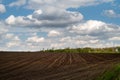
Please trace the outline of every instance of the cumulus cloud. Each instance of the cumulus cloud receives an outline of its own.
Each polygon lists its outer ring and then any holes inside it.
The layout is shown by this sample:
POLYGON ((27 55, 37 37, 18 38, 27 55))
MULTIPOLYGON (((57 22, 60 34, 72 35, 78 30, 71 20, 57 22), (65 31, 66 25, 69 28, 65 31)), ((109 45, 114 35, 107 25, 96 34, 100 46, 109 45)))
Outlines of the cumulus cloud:
POLYGON ((14 35, 15 34, 11 34, 9 33, 8 35, 8 32, 5 36, 6 39, 9 39, 13 41, 20 41, 19 37, 14 35))
POLYGON ((20 42, 21 42, 20 38, 16 35, 12 33, 7 33, 3 36, 5 37, 3 38, 7 40, 6 45, 7 48, 10 48, 20 46, 20 42))
POLYGON ((75 25, 72 27, 68 27, 69 31, 72 33, 73 33, 83 34, 88 35, 86 34, 91 35, 89 34, 94 35, 96 34, 97 36, 102 33, 102 34, 105 33, 116 31, 120 30, 118 29, 120 28, 116 26, 115 28, 114 25, 105 23, 101 21, 93 20, 88 20, 87 22, 83 23, 80 24, 75 26, 75 25))
POLYGON ((65 43, 54 43, 50 45, 50 48, 60 49, 64 47, 62 46, 65 46, 65 43))
POLYGON ((38 9, 39 10, 36 10, 32 13, 35 15, 41 15, 42 14, 42 10, 38 9))
MULTIPOLYGON (((83 6, 99 5, 98 4, 113 2, 115 0, 69 0, 69 2, 64 0, 16 0, 18 1, 9 4, 10 7, 17 6, 23 6, 23 4, 25 8, 33 9, 34 10, 33 13, 30 14, 26 16, 20 16, 10 15, 6 20, 5 18, 5 22, 1 22, 0 25, 2 26, 0 30, 0 38, 2 34, 2 37, 3 41, 1 41, 1 45, 6 45, 2 48, 4 48, 4 50, 13 50, 11 49, 18 50, 22 50, 26 51, 30 50, 39 50, 45 48, 45 49, 56 48, 64 48, 69 47, 73 48, 80 47, 106 47, 113 46, 113 44, 118 45, 120 45, 120 43, 118 43, 120 32, 120 26, 112 24, 109 24, 102 21, 94 20, 84 20, 84 16, 80 12, 76 12, 68 11, 65 9, 72 8, 77 8, 83 6), (9 26, 11 27, 8 32, 6 28, 4 27, 9 26)), ((115 15, 119 15, 114 11, 108 11, 112 16, 115 15)), ((1 51, 1 46, 0 49, 1 51)))
POLYGON ((108 17, 113 18, 120 18, 120 14, 117 13, 113 10, 105 10, 103 14, 108 17))
POLYGON ((37 10, 33 12, 33 14, 26 16, 28 17, 24 16, 18 16, 16 17, 12 15, 10 16, 6 19, 6 23, 10 25, 14 26, 18 25, 17 26, 19 25, 20 26, 30 27, 29 26, 37 27, 41 28, 39 27, 66 27, 70 25, 72 25, 79 22, 83 19, 83 15, 80 13, 76 12, 62 11, 58 11, 58 14, 54 15, 55 12, 48 13, 46 12, 42 12, 41 10, 37 10))
POLYGON ((6 24, 7 24, 11 26, 19 27, 18 26, 18 24, 20 28, 21 26, 23 27, 27 27, 30 26, 28 27, 32 26, 37 25, 41 22, 35 20, 31 20, 30 17, 30 15, 26 16, 28 17, 23 16, 19 16, 15 17, 14 15, 11 15, 5 20, 6 24))
POLYGON ((54 27, 65 27, 70 25, 73 24, 80 22, 83 18, 83 15, 80 13, 75 12, 63 11, 56 11, 58 12, 55 16, 54 14, 57 12, 55 11, 56 12, 50 12, 52 13, 47 12, 49 13, 45 12, 43 13, 45 14, 39 15, 35 16, 37 15, 33 15, 33 18, 37 18, 36 19, 41 21, 42 22, 41 26, 54 27))
POLYGON ((114 41, 119 41, 120 40, 120 36, 116 37, 112 37, 108 39, 114 41))
POLYGON ((18 0, 9 4, 10 7, 17 6, 21 6, 26 4, 26 0, 18 0))
POLYGON ((15 47, 20 46, 20 43, 18 42, 11 41, 13 42, 9 42, 6 44, 7 48, 15 47))
POLYGON ((49 31, 48 36, 51 37, 55 37, 60 35, 61 33, 57 31, 53 30, 51 31, 49 31))
MULTIPOLYGON (((89 20, 87 21, 78 23, 67 27, 59 28, 53 27, 55 28, 51 28, 48 30, 45 29, 49 29, 46 27, 44 27, 45 31, 47 37, 46 38, 42 37, 38 37, 37 33, 29 35, 27 39, 21 43, 22 42, 18 43, 17 44, 21 45, 20 49, 25 50, 22 47, 26 48, 26 50, 39 50, 45 48, 45 49, 49 49, 54 47, 55 48, 64 48, 69 47, 73 48, 80 47, 106 47, 113 46, 113 44, 115 45, 119 45, 119 43, 113 41, 118 40, 120 33, 119 34, 120 30, 120 29, 118 25, 109 24, 101 21, 93 20, 89 20)), ((13 42, 11 41, 12 42, 8 44, 12 47, 14 46, 18 46, 16 45, 12 45, 13 42)), ((28 19, 35 19, 31 16, 29 16, 30 18, 28 19)), ((13 35, 7 35, 7 37, 11 37, 13 35)), ((36 28, 31 29, 33 30, 36 28)), ((40 13, 41 15, 41 12, 40 13)))
POLYGON ((86 35, 84 36, 80 35, 72 36, 69 35, 69 36, 64 37, 60 39, 60 42, 63 43, 68 43, 68 45, 72 43, 71 48, 73 44, 75 46, 76 45, 80 47, 80 46, 88 44, 94 44, 99 43, 99 39, 98 39, 95 37, 86 35))
POLYGON ((9 28, 11 28, 2 21, 0 21, 1 28, 0 26, 1 30, 0 28, 0 40, 1 38, 0 43, 0 50, 8 50, 9 48, 16 47, 20 46, 20 42, 21 42, 20 38, 16 35, 12 33, 9 33, 9 28))
POLYGON ((69 0, 69 2, 64 0, 59 0, 61 1, 57 0, 51 0, 47 1, 49 0, 43 0, 45 1, 39 0, 40 1, 36 0, 29 0, 28 3, 28 8, 34 9, 38 9, 42 7, 42 8, 46 8, 46 9, 50 7, 50 6, 62 9, 66 9, 71 7, 75 7, 73 8, 77 7, 86 6, 95 5, 103 3, 113 2, 115 0, 69 0))
POLYGON ((46 41, 45 40, 43 37, 32 36, 34 37, 29 37, 26 41, 28 42, 39 43, 46 41))
POLYGON ((107 47, 105 45, 103 46, 98 46, 99 43, 99 45, 104 43, 98 39, 92 38, 92 36, 81 36, 78 35, 74 36, 67 36, 57 39, 59 40, 54 40, 54 43, 52 40, 50 48, 51 47, 52 47, 56 49, 59 48, 67 48, 68 47, 73 48, 86 47, 107 47))
POLYGON ((70 42, 71 41, 71 37, 69 36, 65 37, 64 37, 60 39, 60 42, 70 42))
POLYGON ((14 23, 15 25, 15 19, 14 15, 9 16, 6 20, 5 20, 7 24, 13 25, 14 23))
POLYGON ((1 37, 4 33, 8 32, 8 29, 4 23, 5 22, 0 21, 0 35, 1 37))
POLYGON ((0 4, 0 13, 5 13, 6 11, 6 9, 4 5, 2 4, 0 4))
POLYGON ((40 1, 36 0, 27 0, 29 1, 23 0, 17 0, 17 1, 10 4, 8 5, 13 6, 19 6, 25 4, 27 5, 25 6, 31 9, 32 9, 36 10, 31 14, 26 17, 27 16, 18 16, 16 17, 12 15, 6 19, 6 23, 11 25, 13 26, 17 26, 17 25, 21 26, 38 27, 38 28, 43 27, 65 27, 73 25, 79 23, 82 19, 83 21, 83 15, 79 12, 70 12, 66 10, 67 8, 74 7, 79 7, 83 6, 94 5, 104 3, 112 2, 114 0, 99 0, 101 1, 95 0, 77 0, 79 1, 72 0, 65 2, 67 1, 62 0, 58 1, 60 0, 38 0, 40 1))

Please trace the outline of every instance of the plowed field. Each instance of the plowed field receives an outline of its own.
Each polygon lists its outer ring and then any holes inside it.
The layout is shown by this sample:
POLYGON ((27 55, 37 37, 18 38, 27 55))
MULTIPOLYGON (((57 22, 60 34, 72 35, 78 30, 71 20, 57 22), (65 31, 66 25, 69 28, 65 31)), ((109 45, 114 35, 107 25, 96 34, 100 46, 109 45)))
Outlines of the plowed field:
POLYGON ((99 76, 105 71, 110 69, 115 65, 119 63, 120 63, 120 55, 118 54, 92 54, 82 53, 84 54, 76 53, 51 53, 33 52, 34 53, 16 52, 12 53, 8 52, 0 52, 0 80, 94 80, 99 76))

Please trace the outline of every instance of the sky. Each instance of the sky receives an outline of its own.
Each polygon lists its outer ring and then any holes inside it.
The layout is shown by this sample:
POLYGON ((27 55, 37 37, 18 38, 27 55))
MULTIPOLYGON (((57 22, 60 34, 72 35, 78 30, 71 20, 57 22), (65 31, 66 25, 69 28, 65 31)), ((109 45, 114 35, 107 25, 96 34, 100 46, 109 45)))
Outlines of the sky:
POLYGON ((0 51, 37 51, 45 49, 49 49, 53 48, 55 49, 72 48, 76 48, 91 47, 96 48, 111 47, 120 46, 120 0, 0 0, 0 51))

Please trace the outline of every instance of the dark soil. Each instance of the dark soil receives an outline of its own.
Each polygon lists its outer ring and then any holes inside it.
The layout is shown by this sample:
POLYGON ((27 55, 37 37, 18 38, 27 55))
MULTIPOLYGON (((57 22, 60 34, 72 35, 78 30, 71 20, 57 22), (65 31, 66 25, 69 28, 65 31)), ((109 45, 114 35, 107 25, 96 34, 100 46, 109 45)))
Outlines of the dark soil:
POLYGON ((103 73, 107 70, 111 69, 113 66, 119 63, 120 63, 120 54, 100 54, 82 53, 84 54, 76 53, 52 53, 46 52, 48 53, 40 52, 30 52, 0 52, 0 80, 94 80, 103 73))

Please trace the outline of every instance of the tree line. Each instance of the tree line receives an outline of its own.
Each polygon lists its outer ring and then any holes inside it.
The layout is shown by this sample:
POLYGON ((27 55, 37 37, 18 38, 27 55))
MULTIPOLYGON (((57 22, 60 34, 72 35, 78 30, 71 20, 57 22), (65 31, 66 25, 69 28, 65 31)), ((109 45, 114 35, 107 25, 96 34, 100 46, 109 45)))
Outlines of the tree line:
POLYGON ((120 53, 120 47, 116 47, 102 48, 94 48, 86 47, 84 48, 72 48, 58 49, 54 49, 54 48, 46 50, 42 50, 45 52, 59 52, 72 53, 120 53))

